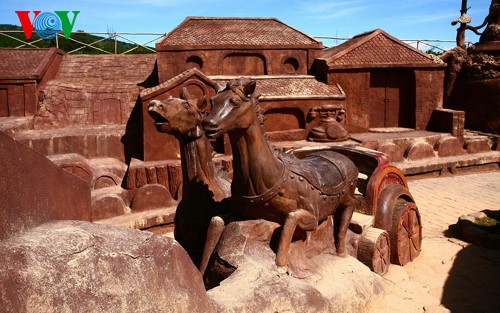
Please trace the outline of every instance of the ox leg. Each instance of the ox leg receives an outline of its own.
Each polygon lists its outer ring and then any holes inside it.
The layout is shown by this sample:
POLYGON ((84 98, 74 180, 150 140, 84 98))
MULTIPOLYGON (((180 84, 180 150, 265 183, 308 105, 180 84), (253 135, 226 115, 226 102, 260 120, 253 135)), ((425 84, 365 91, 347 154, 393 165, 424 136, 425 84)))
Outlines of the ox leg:
POLYGON ((355 208, 357 203, 357 201, 354 196, 354 188, 346 195, 347 199, 343 204, 334 214, 334 235, 335 243, 337 254, 344 257, 346 253, 345 248, 345 239, 348 228, 355 208))
POLYGON ((299 209, 289 213, 286 218, 281 235, 276 258, 276 264, 279 266, 286 266, 288 263, 288 250, 292 240, 295 230, 297 226, 306 231, 311 231, 317 229, 317 220, 314 215, 307 211, 303 209, 299 209))
POLYGON ((219 216, 213 216, 210 221, 207 232, 206 240, 203 251, 202 258, 200 263, 199 270, 203 276, 208 264, 210 257, 214 250, 220 238, 225 227, 224 220, 219 216))

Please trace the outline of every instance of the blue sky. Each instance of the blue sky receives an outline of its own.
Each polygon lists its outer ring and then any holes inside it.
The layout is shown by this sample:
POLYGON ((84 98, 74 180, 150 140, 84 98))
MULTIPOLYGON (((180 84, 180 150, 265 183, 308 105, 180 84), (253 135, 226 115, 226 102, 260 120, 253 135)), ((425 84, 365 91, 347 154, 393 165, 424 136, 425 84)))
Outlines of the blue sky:
MULTIPOLYGON (((150 32, 167 33, 184 20, 186 16, 224 16, 247 17, 275 17, 295 28, 312 36, 350 37, 363 32, 379 28, 400 39, 455 39, 456 27, 451 26, 450 22, 459 16, 461 0, 290 0, 234 0, 230 1, 214 0, 76 0, 0 0, 0 23, 21 25, 14 10, 38 10, 43 11, 66 10, 79 10, 80 13, 75 22, 75 30, 83 30, 91 32, 150 32)), ((480 25, 487 14, 491 0, 469 0, 468 4, 473 26, 480 25)), ((471 32, 467 32, 466 39, 475 42, 479 38, 471 32)), ((335 43, 323 40, 327 47, 335 43)), ((454 44, 440 44, 440 46, 449 47, 454 44)))

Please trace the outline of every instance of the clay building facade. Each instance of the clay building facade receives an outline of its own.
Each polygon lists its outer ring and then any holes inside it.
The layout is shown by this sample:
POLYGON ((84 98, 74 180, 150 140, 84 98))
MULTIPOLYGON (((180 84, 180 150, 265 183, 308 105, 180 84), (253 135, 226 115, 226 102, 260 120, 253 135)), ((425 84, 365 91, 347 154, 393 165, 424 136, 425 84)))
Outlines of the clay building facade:
POLYGON ((321 54, 323 47, 321 42, 289 26, 274 18, 224 18, 188 17, 156 44, 158 71, 160 82, 165 81, 185 71, 195 67, 207 75, 238 75, 243 76, 266 75, 307 75, 315 58, 321 54))
MULTIPOLYGON (((273 18, 223 18, 189 17, 156 44, 159 86, 141 91, 143 118, 144 161, 150 161, 171 158, 179 154, 175 138, 169 135, 157 133, 148 116, 144 115, 148 103, 154 98, 161 100, 170 96, 179 97, 182 87, 187 87, 190 93, 200 98, 204 96, 208 99, 215 94, 214 82, 223 82, 245 76, 257 80, 257 90, 260 95, 259 102, 266 120, 264 127, 271 140, 305 140, 315 120, 309 113, 322 105, 332 105, 339 109, 344 108, 345 94, 337 84, 328 85, 318 81, 310 73, 314 61, 324 50, 321 42, 273 18)), ((227 144, 220 142, 215 145, 221 153, 229 153, 227 144)))
POLYGON ((361 34, 342 44, 325 50, 322 56, 316 60, 315 69, 317 74, 329 84, 338 83, 344 90, 347 95, 346 104, 346 110, 349 115, 347 127, 350 132, 365 132, 372 128, 408 128, 426 130, 433 110, 442 107, 445 65, 440 61, 404 43, 381 30, 376 30, 361 34))
POLYGON ((37 110, 38 98, 38 90, 56 75, 61 61, 63 57, 63 51, 54 48, 48 49, 0 49, 0 81, 0 117, 9 117, 30 116, 35 114, 37 110))
MULTIPOLYGON (((311 115, 323 105, 332 105, 340 109, 344 107, 345 95, 339 85, 331 86, 318 81, 311 75, 256 75, 251 77, 256 80, 258 93, 260 94, 259 101, 264 117, 264 127, 269 139, 278 141, 289 140, 305 140, 317 119, 311 115)), ((241 77, 229 75, 208 76, 196 68, 192 68, 155 87, 144 89, 141 93, 143 124, 144 161, 153 161, 167 159, 175 159, 179 154, 179 149, 177 141, 172 135, 157 132, 151 119, 147 113, 147 105, 152 100, 165 100, 169 97, 180 97, 183 87, 187 89, 190 94, 200 99, 205 98, 206 110, 210 110, 209 100, 215 93, 215 82, 222 83, 241 77)), ((227 141, 221 140, 214 145, 220 153, 230 153, 227 141)))

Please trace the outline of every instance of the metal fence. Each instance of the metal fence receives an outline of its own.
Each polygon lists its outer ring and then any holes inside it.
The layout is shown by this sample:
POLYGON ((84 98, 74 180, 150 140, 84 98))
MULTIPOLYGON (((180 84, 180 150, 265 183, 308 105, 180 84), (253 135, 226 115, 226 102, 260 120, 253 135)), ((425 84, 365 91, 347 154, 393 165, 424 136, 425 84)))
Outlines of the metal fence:
MULTIPOLYGON (((402 41, 418 49, 426 50, 432 50, 436 49, 440 52, 443 52, 452 48, 456 46, 456 40, 449 40, 427 39, 399 39, 402 41), (445 45, 445 47, 439 46, 440 45, 445 45)), ((319 36, 315 36, 315 38, 323 40, 323 43, 327 46, 335 46, 344 42, 352 38, 340 37, 319 36)), ((466 41, 467 48, 472 45, 472 41, 466 41)))
MULTIPOLYGON (((158 33, 110 32, 87 32, 79 31, 72 33, 72 37, 75 34, 85 34, 95 36, 94 41, 90 42, 85 42, 72 38, 65 38, 63 34, 59 33, 52 42, 52 45, 59 48, 60 44, 60 40, 68 40, 72 42, 77 43, 79 47, 66 52, 69 54, 80 52, 86 48, 94 50, 94 53, 111 54, 127 54, 135 51, 140 47, 149 52, 155 52, 155 47, 149 45, 164 37, 167 33, 158 33), (112 41, 113 45, 107 50, 95 45, 106 41, 112 41), (127 44, 131 47, 123 51, 118 51, 119 42, 127 44)), ((424 51, 436 49, 438 53, 445 51, 455 46, 457 41, 453 40, 410 39, 403 39, 402 41, 424 51), (439 46, 444 44, 445 47, 439 46)), ((20 43, 12 48, 40 48, 39 42, 44 42, 43 38, 30 41, 23 40, 24 36, 23 31, 17 30, 0 30, 0 36, 4 36, 20 43), (20 36, 13 36, 16 34, 20 34, 20 36)), ((335 46, 344 42, 352 38, 321 36, 314 37, 321 40, 328 47, 335 46)), ((469 40, 466 45, 470 46, 472 44, 469 40)))
MULTIPOLYGON (((79 45, 79 47, 70 51, 67 51, 68 54, 76 53, 86 48, 94 49, 96 53, 111 54, 126 54, 134 51, 141 47, 146 50, 151 52, 155 52, 155 48, 148 45, 160 39, 166 35, 166 33, 157 33, 111 32, 88 32, 79 31, 71 33, 71 34, 70 38, 65 38, 62 33, 58 33, 54 40, 50 43, 55 47, 60 48, 60 40, 68 40, 79 45), (93 41, 89 42, 84 42, 71 37, 76 34, 83 34, 95 36, 93 41), (106 50, 100 47, 94 46, 105 41, 111 41, 113 44, 110 49, 106 50), (125 51, 118 51, 118 43, 122 43, 129 44, 131 47, 125 51), (138 40, 134 38, 140 38, 143 40, 138 40)), ((47 41, 41 38, 34 40, 30 40, 30 41, 19 38, 20 37, 24 38, 24 32, 16 30, 0 30, 0 36, 4 36, 20 43, 12 48, 40 48, 40 43, 47 41), (20 34, 22 36, 13 36, 16 34, 20 34)))

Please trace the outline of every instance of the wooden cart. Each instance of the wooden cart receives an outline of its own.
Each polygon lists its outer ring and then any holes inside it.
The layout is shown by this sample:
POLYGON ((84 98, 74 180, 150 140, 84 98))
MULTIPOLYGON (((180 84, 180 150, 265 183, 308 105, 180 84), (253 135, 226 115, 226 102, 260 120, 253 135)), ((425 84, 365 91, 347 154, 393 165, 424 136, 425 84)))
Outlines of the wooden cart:
POLYGON ((388 157, 380 152, 360 147, 351 147, 336 146, 325 148, 301 148, 288 151, 300 158, 319 150, 329 149, 345 155, 355 163, 359 172, 357 194, 360 203, 355 212, 350 224, 351 236, 348 249, 349 253, 366 265, 373 271, 381 275, 386 273, 390 263, 404 265, 415 259, 421 251, 422 231, 420 214, 413 198, 409 190, 407 182, 403 174, 397 167, 390 165, 388 157))

